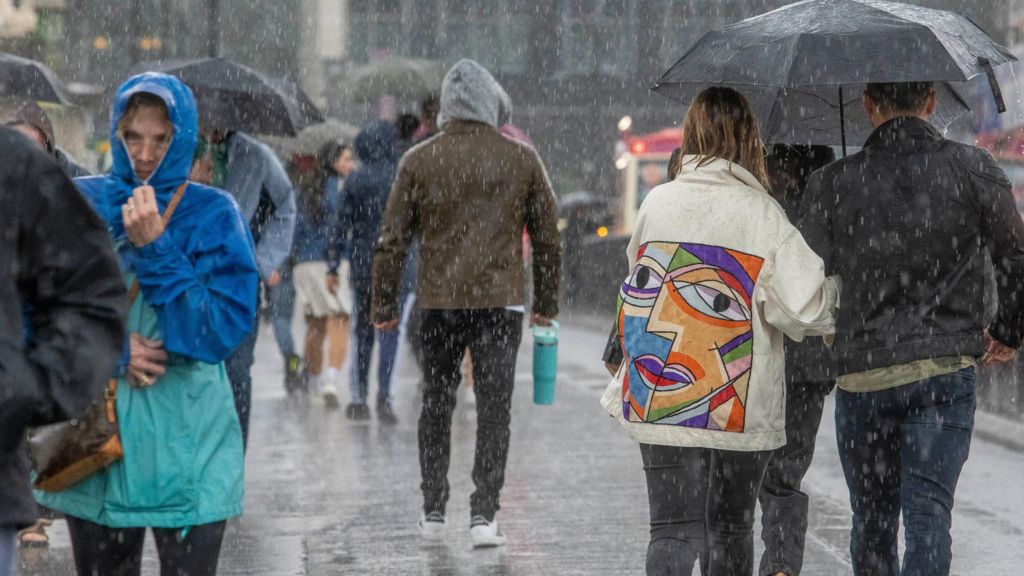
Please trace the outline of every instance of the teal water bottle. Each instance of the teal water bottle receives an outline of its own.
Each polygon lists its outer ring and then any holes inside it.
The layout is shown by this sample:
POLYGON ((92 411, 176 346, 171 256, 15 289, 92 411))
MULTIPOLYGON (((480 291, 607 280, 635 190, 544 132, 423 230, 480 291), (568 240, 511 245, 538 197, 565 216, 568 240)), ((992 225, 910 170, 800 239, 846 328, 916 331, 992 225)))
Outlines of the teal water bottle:
POLYGON ((533 357, 534 403, 540 405, 550 405, 554 403, 557 372, 557 356, 559 333, 559 324, 553 321, 550 326, 543 326, 535 325, 532 329, 534 341, 533 357))

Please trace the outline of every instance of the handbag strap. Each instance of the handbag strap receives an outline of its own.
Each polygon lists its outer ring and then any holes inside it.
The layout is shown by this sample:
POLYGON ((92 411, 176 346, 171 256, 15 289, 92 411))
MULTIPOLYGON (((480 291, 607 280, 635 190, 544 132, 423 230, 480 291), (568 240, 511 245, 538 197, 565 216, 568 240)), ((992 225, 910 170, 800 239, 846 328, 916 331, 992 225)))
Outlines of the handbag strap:
MULTIPOLYGON (((162 216, 163 223, 165 227, 168 225, 175 211, 178 206, 188 185, 188 180, 179 186, 167 206, 162 216)), ((139 291, 139 284, 136 277, 133 282, 129 292, 129 308, 133 305, 139 291)))

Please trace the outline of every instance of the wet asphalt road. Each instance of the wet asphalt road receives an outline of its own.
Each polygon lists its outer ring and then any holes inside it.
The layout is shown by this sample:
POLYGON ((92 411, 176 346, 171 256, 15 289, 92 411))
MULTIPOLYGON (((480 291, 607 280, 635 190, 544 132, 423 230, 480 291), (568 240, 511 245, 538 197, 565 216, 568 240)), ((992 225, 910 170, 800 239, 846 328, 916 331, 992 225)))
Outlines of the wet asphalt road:
MULTIPOLYGON (((529 337, 524 337, 514 402, 512 446, 499 520, 510 540, 506 548, 472 551, 468 534, 470 479, 475 428, 472 407, 463 402, 457 409, 453 431, 448 537, 442 544, 425 545, 415 529, 420 505, 416 428, 419 376, 409 357, 402 357, 396 383, 400 423, 394 427, 347 421, 341 411, 329 411, 318 399, 286 398, 282 387, 283 367, 267 329, 261 335, 254 372, 255 402, 247 467, 245 516, 230 522, 220 563, 220 575, 324 575, 339 574, 465 576, 466 575, 642 575, 647 533, 647 502, 639 450, 597 404, 608 379, 598 359, 606 332, 603 321, 567 320, 562 337, 558 399, 555 406, 542 407, 531 404, 529 337)), ((1018 575, 1024 563, 1024 455, 977 439, 960 484, 954 519, 954 574, 1018 575)), ((814 463, 804 483, 812 502, 804 575, 849 574, 848 549, 849 516, 845 486, 836 453, 830 402, 823 420, 814 463)), ((21 557, 25 575, 73 575, 66 529, 60 521, 52 528, 50 549, 26 551, 21 557)), ((158 574, 152 540, 148 541, 143 574, 158 574)))

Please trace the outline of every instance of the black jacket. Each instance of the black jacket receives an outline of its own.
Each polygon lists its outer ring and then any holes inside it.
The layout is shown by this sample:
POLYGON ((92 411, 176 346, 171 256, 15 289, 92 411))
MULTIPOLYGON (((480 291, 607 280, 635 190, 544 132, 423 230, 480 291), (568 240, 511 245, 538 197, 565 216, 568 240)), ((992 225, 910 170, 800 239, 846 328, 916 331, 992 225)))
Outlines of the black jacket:
POLYGON ((29 469, 23 442, 26 427, 74 418, 99 396, 124 346, 124 317, 127 300, 119 266, 104 225, 53 159, 14 131, 0 127, 0 216, 3 234, 0 240, 0 413, 0 527, 22 527, 36 520, 36 508, 29 490, 29 469))
POLYGON ((835 348, 840 375, 930 358, 961 355, 980 356, 983 351, 985 273, 983 251, 987 250, 992 258, 998 290, 998 313, 988 326, 994 338, 1016 349, 1024 338, 1024 223, 1016 209, 1007 177, 985 150, 944 139, 926 120, 904 116, 882 125, 869 137, 862 151, 829 165, 810 177, 798 226, 810 246, 824 259, 826 274, 839 274, 843 280, 835 348))

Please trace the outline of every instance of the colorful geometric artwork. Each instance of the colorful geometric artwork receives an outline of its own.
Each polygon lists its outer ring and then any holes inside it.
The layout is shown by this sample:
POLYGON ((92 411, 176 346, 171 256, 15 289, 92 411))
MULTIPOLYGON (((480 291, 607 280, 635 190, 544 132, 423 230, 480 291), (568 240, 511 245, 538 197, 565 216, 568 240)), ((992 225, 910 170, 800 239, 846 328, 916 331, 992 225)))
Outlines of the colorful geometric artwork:
POLYGON ((625 420, 733 432, 743 432, 747 391, 752 361, 752 296, 763 262, 762 258, 725 248, 691 243, 651 242, 640 247, 636 264, 621 288, 618 305, 618 332, 628 369, 621 389, 625 420))

